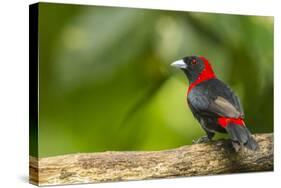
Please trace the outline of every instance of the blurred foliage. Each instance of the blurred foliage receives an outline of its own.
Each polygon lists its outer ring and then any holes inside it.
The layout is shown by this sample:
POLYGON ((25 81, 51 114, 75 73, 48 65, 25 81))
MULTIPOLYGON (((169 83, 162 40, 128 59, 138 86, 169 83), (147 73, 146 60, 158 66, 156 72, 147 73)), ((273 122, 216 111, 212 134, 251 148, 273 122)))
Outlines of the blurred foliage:
POLYGON ((110 150, 159 150, 172 148, 191 143, 195 139, 205 134, 187 107, 185 95, 188 83, 183 73, 170 67, 171 62, 188 55, 203 55, 210 60, 219 78, 229 84, 241 99, 245 109, 246 119, 246 124, 253 133, 273 131, 273 17, 231 15, 122 8, 40 3, 39 9, 40 83, 39 157, 69 153, 105 151, 110 150))

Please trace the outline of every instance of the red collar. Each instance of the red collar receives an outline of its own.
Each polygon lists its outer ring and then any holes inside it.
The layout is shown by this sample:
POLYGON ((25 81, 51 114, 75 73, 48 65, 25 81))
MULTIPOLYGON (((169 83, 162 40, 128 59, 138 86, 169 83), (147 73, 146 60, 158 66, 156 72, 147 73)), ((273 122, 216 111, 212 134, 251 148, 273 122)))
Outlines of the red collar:
POLYGON ((215 73, 214 73, 212 68, 210 64, 207 59, 201 56, 202 57, 198 57, 204 62, 205 67, 202 71, 198 77, 196 81, 192 82, 189 86, 187 93, 188 95, 189 93, 195 86, 204 81, 211 79, 216 78, 215 73))

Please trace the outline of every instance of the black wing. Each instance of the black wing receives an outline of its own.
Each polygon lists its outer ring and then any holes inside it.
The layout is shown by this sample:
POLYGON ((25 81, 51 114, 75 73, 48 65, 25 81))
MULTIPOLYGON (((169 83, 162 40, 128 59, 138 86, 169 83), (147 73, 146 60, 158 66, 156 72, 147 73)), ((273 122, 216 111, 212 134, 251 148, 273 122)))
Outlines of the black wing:
POLYGON ((188 101, 192 108, 203 115, 212 116, 218 116, 234 118, 243 118, 244 114, 242 106, 238 98, 231 90, 226 84, 217 79, 213 79, 206 81, 199 84, 191 90, 188 96, 188 101))

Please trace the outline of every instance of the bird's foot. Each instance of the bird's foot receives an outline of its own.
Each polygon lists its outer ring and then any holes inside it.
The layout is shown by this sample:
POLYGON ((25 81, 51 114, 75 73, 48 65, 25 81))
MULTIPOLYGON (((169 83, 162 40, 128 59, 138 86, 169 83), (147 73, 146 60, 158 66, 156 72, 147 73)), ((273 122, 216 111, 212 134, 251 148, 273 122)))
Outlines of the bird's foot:
POLYGON ((239 143, 232 141, 232 145, 235 150, 235 152, 238 152, 241 148, 242 150, 242 148, 239 143))
POLYGON ((199 138, 200 139, 194 140, 192 142, 193 144, 204 143, 208 142, 212 139, 208 138, 208 136, 203 136, 199 138))

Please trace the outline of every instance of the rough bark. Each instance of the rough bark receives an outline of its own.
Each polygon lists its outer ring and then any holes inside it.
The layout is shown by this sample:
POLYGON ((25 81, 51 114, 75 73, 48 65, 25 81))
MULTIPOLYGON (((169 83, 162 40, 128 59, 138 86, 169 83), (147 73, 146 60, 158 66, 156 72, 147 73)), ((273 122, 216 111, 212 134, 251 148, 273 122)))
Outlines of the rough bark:
POLYGON ((110 181, 131 180, 137 180, 157 178, 167 178, 183 176, 196 176, 244 172, 273 171, 273 134, 258 134, 254 136, 259 145, 259 150, 255 151, 243 150, 236 153, 232 147, 230 140, 222 140, 201 144, 195 144, 174 149, 161 151, 143 152, 118 152, 86 153, 82 153, 43 158, 38 159, 30 156, 30 182, 35 184, 42 185, 72 184, 110 181))

